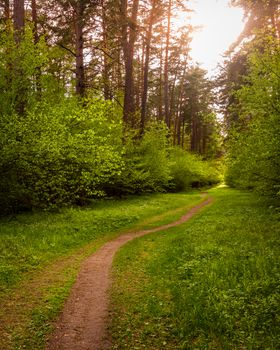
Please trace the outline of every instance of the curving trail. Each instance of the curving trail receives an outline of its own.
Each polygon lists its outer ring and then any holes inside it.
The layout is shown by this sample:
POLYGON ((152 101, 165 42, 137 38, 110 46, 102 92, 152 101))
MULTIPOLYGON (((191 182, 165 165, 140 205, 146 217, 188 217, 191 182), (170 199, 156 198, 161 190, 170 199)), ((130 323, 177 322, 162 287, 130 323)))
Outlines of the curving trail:
POLYGON ((55 330, 48 343, 46 349, 49 350, 103 350, 111 348, 110 334, 108 334, 107 327, 109 323, 108 301, 108 293, 111 284, 110 271, 114 255, 119 248, 129 241, 147 234, 167 229, 178 225, 187 221, 202 208, 212 202, 212 198, 206 198, 203 202, 194 207, 178 220, 172 223, 161 226, 153 229, 127 233, 107 243, 84 262, 60 317, 55 325, 55 330))

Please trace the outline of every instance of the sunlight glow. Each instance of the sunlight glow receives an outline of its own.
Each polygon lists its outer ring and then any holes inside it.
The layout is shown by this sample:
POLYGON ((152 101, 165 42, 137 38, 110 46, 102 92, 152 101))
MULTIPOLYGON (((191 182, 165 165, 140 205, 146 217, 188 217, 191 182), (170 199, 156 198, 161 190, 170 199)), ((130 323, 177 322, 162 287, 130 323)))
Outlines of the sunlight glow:
POLYGON ((223 61, 222 55, 238 37, 244 27, 243 18, 243 11, 239 8, 229 7, 228 0, 191 0, 187 3, 195 12, 191 13, 191 25, 203 27, 194 33, 193 34, 193 40, 191 44, 192 51, 191 56, 195 62, 200 63, 202 67, 208 70, 210 75, 212 75, 218 63, 223 61))

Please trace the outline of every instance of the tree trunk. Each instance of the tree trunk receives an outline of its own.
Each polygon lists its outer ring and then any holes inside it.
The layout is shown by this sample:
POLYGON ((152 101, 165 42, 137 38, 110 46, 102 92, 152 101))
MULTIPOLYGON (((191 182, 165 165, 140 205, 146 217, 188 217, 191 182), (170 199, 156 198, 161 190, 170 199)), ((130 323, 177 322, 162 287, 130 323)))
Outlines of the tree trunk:
POLYGON ((103 47, 104 48, 103 55, 103 73, 102 71, 104 88, 103 90, 104 92, 104 96, 105 100, 107 100, 111 99, 110 87, 109 78, 109 70, 108 57, 106 53, 108 50, 108 43, 106 23, 107 23, 107 19, 104 0, 103 2, 102 0, 102 27, 103 47))
POLYGON ((83 52, 84 48, 83 27, 84 4, 82 0, 78 0, 76 5, 75 18, 75 42, 76 64, 76 94, 79 96, 83 97, 85 93, 85 84, 84 61, 84 57, 83 52))
MULTIPOLYGON (((128 41, 126 36, 127 30, 123 29, 124 39, 126 39, 124 44, 125 68, 125 82, 124 101, 124 105, 123 118, 126 125, 134 126, 135 108, 135 91, 133 70, 134 48, 137 35, 136 28, 137 30, 137 18, 138 14, 139 0, 133 0, 131 17, 128 24, 129 30, 128 41)), ((124 12, 126 15, 126 10, 123 5, 124 12)))
POLYGON ((171 20, 171 16, 172 0, 169 0, 168 7, 167 20, 166 43, 165 54, 164 75, 164 97, 165 115, 165 119, 166 125, 170 128, 169 104, 169 83, 168 79, 169 71, 169 50, 170 36, 171 20))
POLYGON ((183 73, 181 77, 180 85, 179 90, 179 102, 177 108, 177 145, 180 145, 181 137, 181 127, 183 116, 182 106, 183 106, 184 85, 184 80, 187 67, 187 61, 186 59, 184 66, 183 73))
MULTIPOLYGON (((24 18, 25 14, 24 7, 24 0, 14 0, 14 5, 13 3, 14 9, 14 36, 16 44, 19 46, 24 32, 24 28, 25 22, 24 18)), ((26 104, 26 86, 22 83, 17 86, 17 91, 15 103, 15 109, 18 115, 22 116, 25 114, 26 104)), ((21 57, 17 57, 14 63, 14 72, 15 76, 22 78, 23 74, 23 70, 21 61, 21 57)))
POLYGON ((197 152, 198 138, 198 130, 197 115, 195 114, 192 115, 191 128, 191 151, 193 152, 197 152))
POLYGON ((146 36, 146 40, 145 61, 144 67, 143 88, 142 96, 141 111, 141 135, 142 133, 143 135, 145 126, 146 118, 147 99, 148 93, 148 77, 149 69, 150 51, 152 35, 152 31, 154 19, 155 5, 155 1, 153 1, 151 11, 150 10, 149 25, 148 30, 146 36))
POLYGON ((10 18, 10 5, 9 0, 4 0, 4 16, 6 23, 10 18))
POLYGON ((34 38, 34 42, 37 43, 39 42, 38 27, 37 7, 37 5, 36 0, 32 0, 31 2, 32 10, 32 16, 33 28, 34 38))
POLYGON ((22 33, 23 33, 25 21, 24 20, 24 0, 14 0, 14 23, 15 39, 17 43, 19 43, 21 38, 22 33))
MULTIPOLYGON (((31 2, 32 10, 32 15, 33 29, 34 43, 36 44, 39 42, 38 25, 37 9, 37 5, 36 0, 32 0, 31 2)), ((38 68, 37 66, 35 75, 36 83, 36 88, 38 93, 38 97, 41 98, 42 91, 41 86, 41 70, 39 66, 38 68)))
POLYGON ((160 65, 159 82, 159 99, 158 112, 158 116, 159 120, 163 120, 163 101, 162 97, 163 83, 163 47, 161 44, 160 59, 160 65))

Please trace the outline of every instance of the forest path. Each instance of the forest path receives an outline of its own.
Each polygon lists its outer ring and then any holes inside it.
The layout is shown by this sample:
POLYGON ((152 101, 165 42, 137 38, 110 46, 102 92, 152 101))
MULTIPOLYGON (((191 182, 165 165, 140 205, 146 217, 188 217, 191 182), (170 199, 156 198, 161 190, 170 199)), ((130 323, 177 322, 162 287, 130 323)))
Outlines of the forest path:
POLYGON ((135 238, 170 228, 181 224, 187 221, 202 208, 212 202, 212 198, 203 193, 205 200, 191 209, 177 221, 152 229, 124 234, 117 238, 107 243, 100 249, 86 260, 82 265, 76 281, 74 284, 69 297, 65 304, 61 315, 55 325, 55 331, 51 336, 46 348, 48 350, 100 350, 111 349, 111 344, 108 326, 110 323, 108 306, 109 302, 109 297, 108 292, 110 288, 111 284, 110 272, 114 256, 117 250, 122 246, 135 238))

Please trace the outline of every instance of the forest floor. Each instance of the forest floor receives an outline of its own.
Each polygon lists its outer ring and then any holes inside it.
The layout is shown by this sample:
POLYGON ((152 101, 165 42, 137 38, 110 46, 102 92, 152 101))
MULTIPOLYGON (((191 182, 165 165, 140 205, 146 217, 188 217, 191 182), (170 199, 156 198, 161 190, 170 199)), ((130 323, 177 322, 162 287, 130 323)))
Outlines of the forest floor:
POLYGON ((47 346, 47 350, 96 350, 111 349, 112 345, 110 339, 110 335, 107 331, 110 320, 108 307, 109 303, 108 299, 111 282, 110 271, 114 256, 117 250, 126 243, 138 237, 170 228, 179 225, 188 220, 203 207, 211 203, 212 198, 206 198, 203 202, 194 207, 178 220, 172 223, 168 224, 152 229, 128 233, 117 238, 109 242, 84 262, 77 279, 72 289, 63 311, 56 325, 56 329, 47 346))

